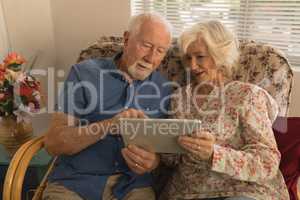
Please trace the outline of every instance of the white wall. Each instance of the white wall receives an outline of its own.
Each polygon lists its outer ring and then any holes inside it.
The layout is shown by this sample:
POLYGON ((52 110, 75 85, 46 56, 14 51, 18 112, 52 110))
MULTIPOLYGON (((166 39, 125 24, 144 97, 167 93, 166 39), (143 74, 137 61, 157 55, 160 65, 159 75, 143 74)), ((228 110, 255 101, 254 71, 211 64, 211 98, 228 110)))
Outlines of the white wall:
POLYGON ((51 3, 52 7, 53 21, 55 25, 54 34, 55 32, 56 45, 57 65, 63 69, 68 69, 76 60, 81 49, 86 47, 102 35, 122 35, 126 27, 130 14, 130 0, 83 0, 52 0, 51 3))
POLYGON ((9 36, 13 50, 23 55, 27 58, 34 55, 40 49, 41 54, 37 64, 39 67, 54 66, 55 62, 55 51, 52 19, 50 7, 49 0, 1 0, 3 4, 3 8, 7 26, 9 36))
MULTIPOLYGON (((80 51, 96 41, 101 35, 122 35, 127 25, 130 14, 130 0, 51 0, 51 5, 54 27, 54 32, 56 51, 56 69, 62 70, 65 72, 63 77, 59 76, 55 77, 57 84, 61 83, 64 79, 70 68, 76 61, 79 55, 80 51)), ((57 96, 57 89, 54 95, 50 96, 57 96)), ((47 102, 51 102, 50 97, 47 102)), ((51 111, 51 106, 48 107, 51 111)))
POLYGON ((294 70, 294 82, 291 97, 291 104, 289 108, 289 116, 296 116, 300 117, 300 69, 298 70, 294 70))

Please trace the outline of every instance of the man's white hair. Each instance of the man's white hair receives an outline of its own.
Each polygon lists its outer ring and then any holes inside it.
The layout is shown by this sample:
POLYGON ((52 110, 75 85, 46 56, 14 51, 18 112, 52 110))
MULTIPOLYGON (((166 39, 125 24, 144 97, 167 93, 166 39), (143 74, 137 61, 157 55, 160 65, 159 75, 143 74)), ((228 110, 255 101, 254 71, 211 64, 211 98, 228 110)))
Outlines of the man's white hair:
POLYGON ((128 31, 131 33, 135 34, 139 33, 140 29, 144 22, 149 21, 157 22, 163 24, 168 32, 169 32, 171 39, 172 37, 172 26, 163 16, 158 13, 154 12, 146 12, 148 13, 144 13, 136 15, 131 17, 128 24, 128 31))
POLYGON ((237 60, 239 59, 238 41, 233 32, 226 28, 220 21, 216 20, 209 20, 211 21, 206 21, 198 23, 194 25, 190 28, 183 32, 179 38, 178 42, 182 53, 185 54, 189 45, 193 42, 198 40, 200 37, 204 41, 208 48, 208 52, 213 59, 217 67, 227 74, 224 75, 231 77, 235 70, 237 60))

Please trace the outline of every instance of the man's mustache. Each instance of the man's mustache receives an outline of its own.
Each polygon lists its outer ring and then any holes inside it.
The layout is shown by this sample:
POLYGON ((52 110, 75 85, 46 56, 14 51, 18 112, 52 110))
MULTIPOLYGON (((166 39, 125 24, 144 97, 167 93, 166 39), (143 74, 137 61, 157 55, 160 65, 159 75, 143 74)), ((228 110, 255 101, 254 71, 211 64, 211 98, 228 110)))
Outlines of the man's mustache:
POLYGON ((153 65, 153 64, 142 61, 137 62, 138 65, 142 65, 144 67, 148 69, 152 69, 153 65))

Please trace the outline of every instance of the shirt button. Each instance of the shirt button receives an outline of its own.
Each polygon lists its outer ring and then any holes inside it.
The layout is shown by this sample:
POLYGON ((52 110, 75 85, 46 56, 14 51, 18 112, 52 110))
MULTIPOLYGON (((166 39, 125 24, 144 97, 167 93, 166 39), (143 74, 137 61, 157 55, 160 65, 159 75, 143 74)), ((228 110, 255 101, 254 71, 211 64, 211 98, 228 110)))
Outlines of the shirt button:
POLYGON ((124 109, 128 109, 128 106, 125 106, 124 109))
POLYGON ((149 111, 151 109, 148 107, 147 106, 146 111, 149 111))
POLYGON ((119 165, 117 161, 113 164, 116 166, 118 166, 119 165))

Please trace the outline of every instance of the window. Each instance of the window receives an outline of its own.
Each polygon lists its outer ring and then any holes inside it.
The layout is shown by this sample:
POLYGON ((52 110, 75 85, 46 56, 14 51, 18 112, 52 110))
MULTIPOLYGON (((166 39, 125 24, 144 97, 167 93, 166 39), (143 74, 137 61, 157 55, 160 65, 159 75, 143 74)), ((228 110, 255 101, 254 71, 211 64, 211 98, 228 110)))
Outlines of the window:
POLYGON ((209 19, 218 19, 234 31, 240 39, 249 39, 268 43, 282 50, 287 56, 292 66, 300 68, 300 1, 296 0, 292 1, 288 0, 131 0, 132 13, 135 14, 147 11, 155 11, 166 17, 173 25, 174 29, 173 31, 175 36, 178 36, 183 29, 190 26, 196 22, 209 19))
POLYGON ((4 15, 3 8, 0 0, 0 62, 2 61, 8 52, 9 48, 8 36, 6 26, 4 15))

